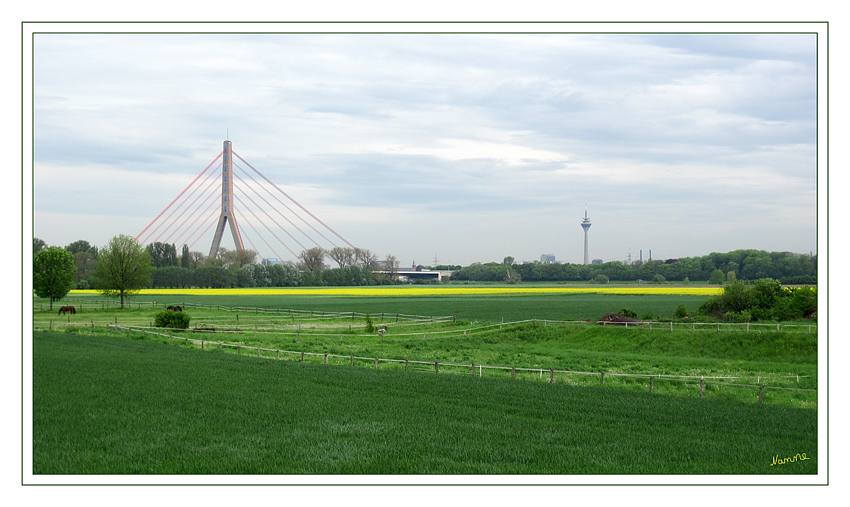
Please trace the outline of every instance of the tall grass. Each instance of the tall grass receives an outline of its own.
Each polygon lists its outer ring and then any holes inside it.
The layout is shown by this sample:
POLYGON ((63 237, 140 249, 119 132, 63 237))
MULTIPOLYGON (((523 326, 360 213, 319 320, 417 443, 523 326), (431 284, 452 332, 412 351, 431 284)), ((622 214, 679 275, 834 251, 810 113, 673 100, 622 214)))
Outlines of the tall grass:
POLYGON ((708 399, 689 399, 598 387, 591 388, 528 382, 513 382, 459 375, 431 375, 251 359, 247 357, 173 347, 144 341, 64 333, 35 332, 33 336, 33 474, 810 474, 817 473, 817 411, 708 399), (773 456, 791 456, 806 452, 807 460, 771 467, 773 456))

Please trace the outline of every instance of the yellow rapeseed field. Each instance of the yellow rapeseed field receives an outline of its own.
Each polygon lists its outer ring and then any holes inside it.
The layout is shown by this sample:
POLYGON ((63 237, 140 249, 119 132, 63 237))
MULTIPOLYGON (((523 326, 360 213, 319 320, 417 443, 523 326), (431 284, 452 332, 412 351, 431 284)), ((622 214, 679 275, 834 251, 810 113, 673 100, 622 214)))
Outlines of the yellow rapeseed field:
MULTIPOLYGON (((181 289, 142 289, 139 294, 196 295, 311 295, 334 296, 432 296, 455 295, 529 294, 552 294, 591 293, 633 295, 697 295, 702 296, 719 295, 723 288, 702 286, 696 287, 530 287, 471 287, 467 286, 453 287, 381 286, 383 287, 345 287, 273 288, 250 288, 204 289, 191 288, 181 289)), ((72 290, 73 294, 97 294, 96 290, 72 290)))

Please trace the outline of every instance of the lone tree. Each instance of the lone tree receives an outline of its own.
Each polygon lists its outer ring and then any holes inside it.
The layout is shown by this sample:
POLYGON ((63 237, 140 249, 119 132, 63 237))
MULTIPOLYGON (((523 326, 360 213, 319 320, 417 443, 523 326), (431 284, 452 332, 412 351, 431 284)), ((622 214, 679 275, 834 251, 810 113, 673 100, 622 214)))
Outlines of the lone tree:
POLYGON ((99 253, 94 275, 96 289, 107 297, 120 297, 122 310, 124 307, 124 299, 136 294, 141 289, 151 284, 151 273, 152 269, 150 253, 139 244, 134 238, 124 235, 118 235, 110 240, 106 247, 102 248, 99 253))
POLYGON ((72 255, 64 249, 56 247, 48 247, 38 252, 33 258, 33 287, 37 296, 50 299, 50 310, 54 300, 58 300, 64 297, 70 290, 75 278, 76 272, 72 255))
POLYGON ((303 251, 302 251, 299 257, 301 261, 300 266, 307 271, 314 272, 320 272, 324 267, 325 251, 319 247, 314 247, 303 251))

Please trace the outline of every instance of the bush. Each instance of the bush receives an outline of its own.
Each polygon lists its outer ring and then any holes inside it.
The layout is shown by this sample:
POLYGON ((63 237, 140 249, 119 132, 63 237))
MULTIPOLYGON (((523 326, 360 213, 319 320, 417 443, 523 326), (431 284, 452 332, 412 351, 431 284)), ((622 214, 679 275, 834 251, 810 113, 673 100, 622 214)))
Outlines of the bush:
POLYGON ((688 311, 685 305, 683 304, 679 304, 676 309, 674 313, 675 317, 679 318, 683 318, 688 317, 688 311))
POLYGON ((155 316, 154 323, 156 327, 179 329, 184 329, 188 328, 190 320, 189 315, 184 312, 180 312, 171 310, 167 310, 159 312, 155 316))
POLYGON ((666 279, 663 275, 659 274, 657 274, 652 278, 652 283, 659 284, 660 284, 666 281, 666 279))
POLYGON ((609 283, 609 277, 605 275, 599 274, 589 281, 592 283, 606 284, 609 283))
POLYGON ((374 333, 375 331, 375 327, 371 318, 369 314, 367 312, 365 319, 365 327, 364 329, 366 333, 374 333))
POLYGON ((728 312, 724 315, 724 319, 730 322, 736 323, 740 323, 749 322, 753 320, 752 316, 750 312, 746 310, 738 312, 728 312))
POLYGON ((626 308, 621 308, 618 313, 626 317, 636 319, 638 314, 634 311, 630 309, 626 308))
POLYGON ((655 319, 653 312, 649 311, 647 311, 642 317, 641 319, 645 321, 651 321, 655 319))

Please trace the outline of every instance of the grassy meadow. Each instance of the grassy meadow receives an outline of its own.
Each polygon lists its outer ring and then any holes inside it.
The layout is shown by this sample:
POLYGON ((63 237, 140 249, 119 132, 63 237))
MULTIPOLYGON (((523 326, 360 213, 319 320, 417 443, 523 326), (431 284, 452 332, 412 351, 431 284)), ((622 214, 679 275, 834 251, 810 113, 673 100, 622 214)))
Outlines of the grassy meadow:
POLYGON ((431 375, 337 367, 286 361, 265 361, 233 354, 211 353, 131 339, 55 332, 35 332, 33 338, 33 474, 817 474, 816 411, 717 399, 691 399, 602 387, 585 387, 451 375, 431 375), (806 458, 773 466, 773 460, 805 453, 806 458))
POLYGON ((756 327, 699 325, 680 322, 625 328, 590 324, 601 316, 624 307, 669 321, 680 302, 693 312, 707 296, 688 294, 543 293, 420 295, 191 294, 154 293, 138 295, 123 311, 95 294, 73 293, 53 306, 74 304, 79 313, 60 316, 47 310, 48 303, 34 298, 34 473, 313 473, 322 474, 657 473, 732 474, 817 473, 817 327, 813 321, 756 327), (189 305, 190 331, 153 329, 153 315, 172 304, 189 305), (770 467, 772 457, 806 452, 809 460, 770 467), (384 335, 366 332, 367 312, 374 326, 386 328, 384 335), (763 404, 755 387, 764 387, 763 404))

